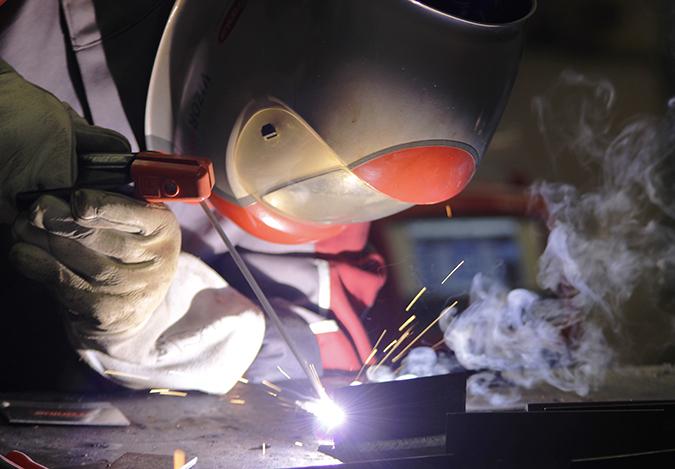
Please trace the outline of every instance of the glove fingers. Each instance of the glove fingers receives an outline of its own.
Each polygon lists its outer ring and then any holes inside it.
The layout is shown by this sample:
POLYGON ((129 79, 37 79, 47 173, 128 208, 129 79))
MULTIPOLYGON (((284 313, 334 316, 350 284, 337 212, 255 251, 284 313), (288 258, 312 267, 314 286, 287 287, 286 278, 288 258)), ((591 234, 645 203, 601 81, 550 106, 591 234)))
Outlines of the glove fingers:
POLYGON ((42 283, 52 290, 61 303, 71 312, 71 324, 74 328, 84 332, 88 335, 104 332, 112 333, 125 331, 135 326, 145 320, 147 315, 139 315, 132 306, 133 302, 118 294, 112 295, 99 291, 83 278, 65 266, 43 249, 26 243, 16 243, 10 251, 10 259, 21 273, 32 280, 42 283))
POLYGON ((135 291, 140 291, 147 287, 146 274, 142 269, 150 267, 154 261, 147 261, 147 263, 131 264, 125 264, 86 248, 82 248, 76 241, 58 236, 49 235, 49 252, 59 261, 71 270, 86 280, 100 292, 111 294, 124 294, 135 291))
POLYGON ((14 225, 14 233, 16 237, 41 247, 49 251, 49 237, 54 236, 71 239, 81 246, 73 246, 77 249, 88 248, 104 256, 108 256, 122 263, 128 264, 139 263, 153 260, 156 256, 151 251, 151 239, 113 230, 95 229, 78 224, 72 216, 70 205, 60 199, 50 196, 42 196, 33 206, 30 215, 23 213, 17 219, 14 225))
MULTIPOLYGON (((173 214, 164 204, 150 204, 118 194, 107 192, 82 189, 75 192, 72 198, 72 209, 78 223, 83 226, 114 229, 144 236, 150 236, 171 226, 175 226, 173 214)), ((175 236, 180 236, 178 231, 175 236)))
MULTIPOLYGON (((169 224, 167 229, 159 229, 154 237, 151 233, 147 236, 120 231, 119 225, 109 226, 116 229, 82 227, 79 219, 72 218, 70 206, 62 200, 52 196, 42 196, 34 205, 30 214, 21 214, 14 226, 14 234, 20 240, 41 248, 62 264, 104 293, 125 295, 131 291, 143 292, 150 283, 172 276, 172 268, 167 269, 164 259, 173 255, 179 248, 180 232, 170 211, 165 208, 149 208, 134 200, 112 194, 107 194, 126 203, 131 203, 133 208, 147 214, 151 220, 156 212, 161 212, 169 224)), ((96 217, 89 221, 96 225, 100 220, 96 217)), ((88 191, 89 193, 107 195, 101 192, 88 191)), ((110 204, 102 204, 103 210, 110 204)), ((135 213, 137 219, 142 218, 135 213)))
POLYGON ((20 229, 20 241, 38 247, 50 255, 63 265, 96 288, 103 292, 123 294, 130 291, 141 289, 146 286, 142 275, 138 274, 138 265, 123 264, 113 259, 81 246, 77 241, 48 233, 28 224, 20 229))
POLYGON ((76 149, 78 154, 93 153, 127 153, 132 151, 129 143, 125 137, 115 131, 89 124, 85 119, 78 114, 68 105, 64 103, 67 108, 73 123, 73 128, 75 133, 76 149))
MULTIPOLYGON (((10 259, 19 271, 27 277, 35 281, 45 284, 56 292, 58 296, 64 300, 71 296, 73 291, 80 292, 84 292, 91 291, 91 286, 87 281, 70 270, 58 261, 46 251, 39 247, 26 243, 16 243, 9 252, 10 259)), ((71 307, 67 303, 66 306, 71 307)))
POLYGON ((12 226, 12 232, 14 239, 20 242, 27 242, 48 251, 48 234, 47 232, 32 225, 27 214, 25 212, 21 212, 12 226))
POLYGON ((28 222, 37 228, 51 232, 59 235, 76 239, 87 236, 93 229, 79 225, 75 221, 72 215, 70 205, 62 199, 49 195, 43 195, 32 206, 28 218, 28 222))

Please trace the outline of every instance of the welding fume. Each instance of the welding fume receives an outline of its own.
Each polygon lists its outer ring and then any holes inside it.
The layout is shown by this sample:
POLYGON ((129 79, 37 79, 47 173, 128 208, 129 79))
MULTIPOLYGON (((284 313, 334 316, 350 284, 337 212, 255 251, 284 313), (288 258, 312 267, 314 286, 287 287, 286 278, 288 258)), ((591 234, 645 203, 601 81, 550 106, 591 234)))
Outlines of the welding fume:
POLYGON ((584 188, 561 182, 540 181, 531 187, 532 197, 542 201, 547 212, 548 239, 537 265, 537 285, 540 293, 520 288, 512 290, 490 276, 479 274, 472 280, 470 306, 446 325, 445 340, 465 368, 486 371, 470 377, 468 391, 497 405, 508 405, 521 400, 521 390, 546 384, 585 398, 602 386, 611 372, 631 377, 637 382, 670 372, 675 355, 675 325, 673 313, 673 281, 675 274, 675 189, 673 149, 674 119, 672 99, 662 115, 639 115, 622 122, 615 118, 617 103, 624 99, 609 81, 567 70, 545 93, 533 99, 538 125, 554 158, 572 155, 598 172, 584 188))
POLYGON ((97 390, 119 385, 140 390, 155 387, 225 394, 242 376, 253 382, 360 370, 373 346, 359 317, 372 305, 386 277, 383 257, 367 247, 369 222, 420 204, 435 204, 458 195, 470 181, 497 126, 515 78, 523 41, 522 24, 534 9, 531 1, 481 3, 397 1, 388 2, 332 1, 177 1, 149 10, 155 27, 109 36, 118 26, 120 12, 96 2, 61 3, 58 19, 46 14, 42 1, 9 1, 1 7, 0 121, 2 216, 11 263, 12 289, 5 296, 18 324, 12 329, 26 334, 32 346, 9 364, 7 388, 62 385, 97 390), (64 351, 63 358, 49 352, 49 346, 64 351), (124 173, 122 188, 112 172, 124 173), (17 201, 33 195, 27 206, 17 201))

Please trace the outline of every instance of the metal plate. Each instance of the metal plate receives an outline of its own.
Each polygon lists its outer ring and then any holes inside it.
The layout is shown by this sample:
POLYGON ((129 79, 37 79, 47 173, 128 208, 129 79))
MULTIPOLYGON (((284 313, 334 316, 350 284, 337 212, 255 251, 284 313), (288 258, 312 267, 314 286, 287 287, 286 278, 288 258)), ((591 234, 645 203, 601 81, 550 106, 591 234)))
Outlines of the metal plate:
POLYGON ((128 426, 130 422, 119 409, 108 402, 82 402, 76 403, 36 401, 3 400, 0 405, 0 411, 10 423, 17 424, 79 425, 92 426, 128 426))

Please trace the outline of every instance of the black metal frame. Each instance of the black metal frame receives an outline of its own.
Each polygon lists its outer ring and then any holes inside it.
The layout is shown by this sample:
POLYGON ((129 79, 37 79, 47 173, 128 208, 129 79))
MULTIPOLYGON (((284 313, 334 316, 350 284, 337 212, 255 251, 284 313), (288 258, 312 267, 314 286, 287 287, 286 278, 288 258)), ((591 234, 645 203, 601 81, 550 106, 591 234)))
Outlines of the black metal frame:
POLYGON ((675 467, 675 401, 638 401, 543 403, 527 404, 527 411, 464 412, 466 374, 452 374, 404 381, 369 384, 339 389, 333 396, 347 410, 348 422, 335 437, 335 446, 320 449, 344 462, 342 468, 542 468, 671 468, 675 467))

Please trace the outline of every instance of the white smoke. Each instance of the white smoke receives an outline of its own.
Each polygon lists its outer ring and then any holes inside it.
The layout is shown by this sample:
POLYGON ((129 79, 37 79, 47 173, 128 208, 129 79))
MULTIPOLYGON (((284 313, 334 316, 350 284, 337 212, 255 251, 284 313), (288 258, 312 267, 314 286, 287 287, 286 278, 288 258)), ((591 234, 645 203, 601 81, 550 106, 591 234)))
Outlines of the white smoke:
POLYGON ((366 376, 370 382, 378 382, 409 379, 430 376, 446 374, 458 371, 463 370, 455 358, 443 352, 436 352, 433 348, 425 346, 413 347, 402 360, 400 367, 394 370, 390 366, 384 365, 369 367, 366 371, 366 376))
MULTIPOLYGON (((558 158, 571 153, 600 176, 583 192, 568 184, 541 182, 533 186, 533 195, 542 199, 548 211, 550 232, 546 249, 539 261, 538 285, 547 292, 545 296, 524 290, 509 290, 483 275, 475 276, 471 290, 470 306, 451 321, 445 332, 445 342, 467 369, 499 371, 499 378, 526 387, 545 382, 562 389, 584 395, 601 383, 606 369, 616 365, 664 362, 675 343, 675 310, 672 299, 675 280, 675 179, 675 110, 670 109, 664 118, 637 117, 613 132, 611 113, 615 98, 614 88, 606 81, 592 81, 578 74, 566 73, 546 96, 535 99, 534 107, 551 153, 558 158)), ((496 381, 483 374, 472 378, 470 385, 476 394, 498 396, 491 390, 496 381)))

